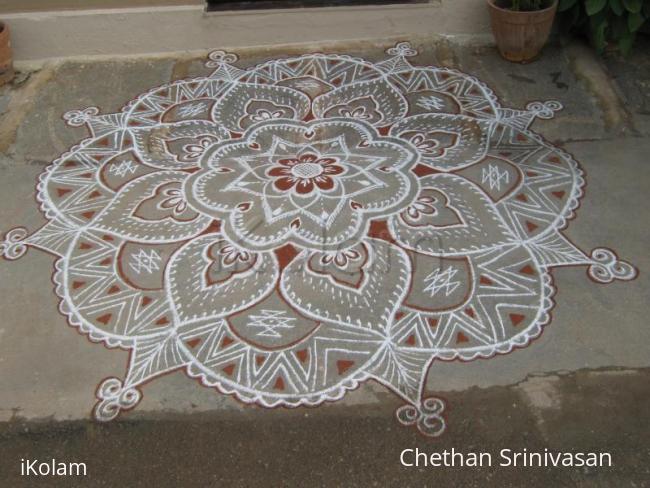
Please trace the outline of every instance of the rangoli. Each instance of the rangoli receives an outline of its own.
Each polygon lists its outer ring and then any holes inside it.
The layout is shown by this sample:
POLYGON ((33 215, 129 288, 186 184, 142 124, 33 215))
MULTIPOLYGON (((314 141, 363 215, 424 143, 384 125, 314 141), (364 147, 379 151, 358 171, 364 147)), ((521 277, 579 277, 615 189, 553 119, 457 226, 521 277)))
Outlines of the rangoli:
POLYGON ((561 106, 559 102, 531 103, 523 110, 503 108, 492 91, 477 79, 452 69, 413 66, 408 59, 418 53, 405 42, 387 50, 389 57, 378 63, 336 54, 313 54, 269 61, 243 70, 235 66, 236 55, 218 50, 209 55, 210 75, 159 86, 131 101, 119 113, 101 114, 96 106, 63 115, 70 127, 86 125, 92 134, 52 163, 40 177, 36 195, 48 223, 30 235, 23 227, 6 233, 0 252, 7 259, 19 259, 31 246, 56 256, 54 280, 62 314, 90 340, 131 350, 126 378, 107 378, 98 387, 94 417, 108 421, 139 403, 143 383, 179 368, 204 385, 264 407, 314 405, 339 399, 368 379, 379 381, 407 402, 395 412, 399 421, 433 437, 445 430, 444 401, 424 395, 425 379, 433 360, 488 358, 527 345, 549 321, 554 291, 552 269, 561 266, 585 265, 589 277, 599 283, 634 279, 637 270, 604 247, 586 255, 562 233, 583 195, 583 173, 572 157, 528 130, 535 117, 550 119, 561 106))

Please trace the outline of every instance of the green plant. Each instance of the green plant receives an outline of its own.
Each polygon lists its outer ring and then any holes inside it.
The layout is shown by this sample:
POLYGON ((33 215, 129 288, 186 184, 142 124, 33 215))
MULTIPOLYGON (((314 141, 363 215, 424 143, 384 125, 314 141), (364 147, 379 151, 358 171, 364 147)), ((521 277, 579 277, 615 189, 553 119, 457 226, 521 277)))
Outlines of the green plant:
POLYGON ((650 18, 650 0, 560 0, 558 9, 560 13, 560 20, 564 30, 581 30, 587 34, 593 46, 602 53, 608 45, 613 44, 625 55, 629 53, 632 47, 638 31, 650 18))

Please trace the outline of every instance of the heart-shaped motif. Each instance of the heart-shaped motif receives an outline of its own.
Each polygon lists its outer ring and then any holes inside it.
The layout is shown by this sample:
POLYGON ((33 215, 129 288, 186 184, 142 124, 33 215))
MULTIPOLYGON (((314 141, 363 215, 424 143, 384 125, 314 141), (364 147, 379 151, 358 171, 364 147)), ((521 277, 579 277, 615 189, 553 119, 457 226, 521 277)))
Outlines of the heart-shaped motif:
POLYGON ((148 165, 159 169, 187 169, 197 167, 199 159, 211 144, 229 138, 229 133, 222 126, 206 121, 192 120, 188 121, 163 124, 139 129, 132 129, 134 144, 138 157, 148 165))
POLYGON ((314 100, 312 108, 315 115, 320 118, 333 117, 339 117, 358 118, 374 125, 386 126, 394 123, 407 112, 407 105, 406 101, 396 88, 383 77, 372 80, 346 85, 319 96, 314 100))
POLYGON ((289 119, 294 118, 296 114, 294 109, 288 106, 278 104, 264 100, 253 99, 248 101, 245 107, 245 113, 239 121, 239 125, 242 129, 246 129, 252 125, 259 122, 282 118, 285 119, 289 119))
POLYGON ((489 143, 490 129, 492 122, 462 115, 430 113, 412 116, 399 121, 390 129, 390 135, 408 140, 419 150, 421 162, 436 169, 449 170, 464 168, 483 158, 487 151, 489 143))
MULTIPOLYGON (((278 277, 278 265, 273 253, 248 253, 248 259, 255 260, 255 265, 236 273, 231 273, 224 279, 217 281, 213 278, 215 274, 215 259, 213 246, 218 243, 225 245, 224 237, 219 232, 202 236, 191 241, 175 254, 169 264, 167 289, 181 322, 222 317, 245 309, 256 303, 273 289, 278 277)), ((224 261, 229 257, 228 253, 217 253, 218 260, 224 261)), ((224 278, 223 272, 218 278, 224 278)))
POLYGON ((430 188, 423 188, 420 192, 416 200, 404 211, 400 213, 401 219, 408 225, 412 227, 431 227, 438 228, 458 225, 463 223, 463 220, 455 209, 449 205, 448 197, 443 193, 437 190, 430 188))
POLYGON ((184 196, 180 182, 171 182, 158 186, 155 190, 154 194, 141 202, 135 210, 133 215, 144 220, 158 221, 169 218, 182 222, 192 221, 198 216, 197 212, 187 204, 187 201, 184 196))
POLYGON ((393 316, 409 287, 410 273, 410 259, 404 251, 385 241, 371 238, 367 238, 364 242, 368 257, 362 268, 364 278, 358 286, 352 287, 345 283, 341 283, 332 276, 322 274, 311 269, 308 263, 315 253, 303 250, 284 270, 281 279, 281 291, 292 306, 306 315, 317 319, 333 321, 340 324, 377 330, 384 330, 388 327, 393 316))
POLYGON ((225 282, 231 279, 233 275, 246 272, 256 265, 258 255, 237 247, 225 240, 218 240, 211 245, 207 251, 207 256, 212 260, 212 264, 207 268, 205 275, 206 284, 211 285, 225 282))
MULTIPOLYGON (((171 184, 177 185, 180 192, 180 185, 190 174, 177 171, 163 171, 142 176, 125 185, 101 213, 96 218, 92 223, 94 227, 117 234, 128 240, 140 242, 175 242, 198 234, 210 225, 212 218, 197 214, 190 220, 184 221, 175 218, 171 215, 176 207, 170 208, 162 207, 160 215, 153 215, 149 218, 143 218, 141 206, 145 201, 156 197, 158 189, 171 184)), ((181 204, 182 197, 180 193, 156 202, 170 205, 174 203, 181 204)))
POLYGON ((383 116, 378 110, 378 104, 371 96, 366 96, 354 99, 345 104, 337 105, 330 108, 324 113, 325 117, 345 117, 358 119, 366 121, 367 123, 374 124, 381 122, 383 120, 383 116))
POLYGON ((288 87, 259 85, 237 83, 230 88, 213 108, 213 119, 226 126, 231 131, 242 131, 242 121, 245 126, 258 122, 250 120, 250 115, 264 117, 263 113, 256 109, 250 112, 249 108, 252 103, 253 107, 263 108, 272 116, 279 111, 283 117, 288 116, 299 120, 305 117, 309 111, 310 105, 310 100, 308 96, 301 92, 288 87), (271 102, 275 108, 265 106, 263 102, 271 102), (290 106, 291 110, 287 110, 290 106))
POLYGON ((364 267, 368 259, 368 251, 365 244, 361 243, 350 248, 336 252, 313 253, 308 262, 309 269, 315 273, 330 277, 341 284, 355 288, 359 287, 365 278, 364 267))
MULTIPOLYGON (((441 215, 444 211, 448 216, 455 214, 456 221, 436 221, 435 216, 431 217, 427 226, 428 232, 423 237, 422 229, 414 225, 410 218, 406 218, 401 214, 389 218, 389 227, 396 240, 409 249, 433 255, 465 255, 504 245, 513 241, 514 237, 500 216, 491 200, 475 185, 465 178, 453 174, 439 173, 422 178, 420 194, 412 206, 417 204, 421 199, 432 191, 444 195, 445 199, 438 199, 436 208, 441 215)), ((409 210, 414 211, 408 208, 405 215, 409 217, 409 210)))

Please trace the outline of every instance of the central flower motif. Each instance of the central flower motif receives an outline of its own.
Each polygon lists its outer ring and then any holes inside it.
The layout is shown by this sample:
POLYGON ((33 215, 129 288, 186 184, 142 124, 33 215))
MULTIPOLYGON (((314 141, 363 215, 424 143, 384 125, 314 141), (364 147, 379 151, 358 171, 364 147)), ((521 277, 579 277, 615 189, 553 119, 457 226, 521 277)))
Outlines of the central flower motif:
POLYGON ((330 177, 344 173, 344 168, 338 164, 338 159, 330 157, 322 157, 310 152, 306 152, 294 158, 287 158, 279 160, 279 165, 270 169, 267 174, 272 177, 275 177, 274 185, 278 190, 283 191, 293 189, 300 194, 307 194, 314 191, 315 187, 322 191, 332 190, 334 187, 334 180, 330 177))
POLYGON ((415 175, 409 170, 418 162, 418 152, 411 144, 401 139, 379 135, 377 130, 366 122, 344 118, 333 118, 308 122, 293 121, 285 119, 264 121, 249 128, 240 139, 217 143, 206 150, 201 161, 201 169, 186 181, 185 193, 192 207, 205 214, 222 221, 223 230, 229 238, 247 248, 256 250, 269 249, 288 242, 307 248, 330 250, 355 244, 366 232, 370 219, 384 217, 407 208, 417 196, 419 187, 415 175))

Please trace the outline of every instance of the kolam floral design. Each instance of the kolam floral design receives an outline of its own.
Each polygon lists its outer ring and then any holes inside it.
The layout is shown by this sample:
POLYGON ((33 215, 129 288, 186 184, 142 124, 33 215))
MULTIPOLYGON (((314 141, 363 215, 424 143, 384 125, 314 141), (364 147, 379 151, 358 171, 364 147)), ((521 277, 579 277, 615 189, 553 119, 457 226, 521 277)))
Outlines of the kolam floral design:
POLYGON ((217 51, 209 56, 210 75, 163 85, 133 100, 118 113, 102 114, 96 106, 64 114, 69 126, 87 126, 91 135, 52 163, 40 177, 36 196, 48 223, 31 234, 21 227, 6 233, 0 252, 8 260, 19 258, 31 247, 56 256, 54 280, 62 314, 90 340, 131 350, 128 372, 124 378, 107 378, 99 385, 94 416, 104 422, 139 404, 143 383, 179 368, 205 385, 263 407, 313 405, 339 399, 363 382, 374 378, 407 402, 395 412, 398 420, 434 437, 445 430, 444 401, 424 394, 425 379, 433 360, 486 358, 527 345, 549 321, 553 294, 552 269, 561 266, 585 266, 592 281, 633 280, 637 270, 603 247, 587 255, 562 233, 583 195, 584 174, 572 157, 528 130, 535 117, 550 118, 562 107, 558 102, 532 103, 523 110, 503 108, 491 90, 472 76, 446 68, 413 66, 408 59, 418 53, 406 43, 399 43, 378 63, 336 54, 310 54, 239 69, 234 54, 217 51))

